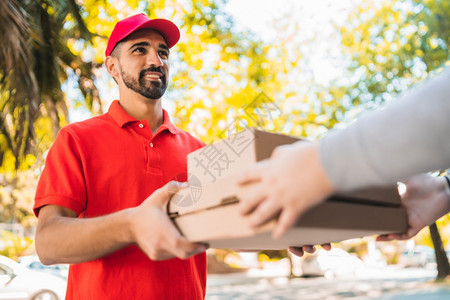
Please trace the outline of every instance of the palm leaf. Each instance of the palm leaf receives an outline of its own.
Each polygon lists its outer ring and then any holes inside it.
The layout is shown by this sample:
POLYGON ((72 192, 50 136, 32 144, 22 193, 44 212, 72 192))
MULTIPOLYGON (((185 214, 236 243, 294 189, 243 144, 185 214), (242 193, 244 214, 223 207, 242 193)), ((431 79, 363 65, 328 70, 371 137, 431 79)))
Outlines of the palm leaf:
MULTIPOLYGON (((18 169, 25 155, 33 152, 35 135, 33 126, 42 113, 51 119, 54 135, 60 128, 60 114, 67 116, 67 108, 65 104, 65 97, 61 89, 61 85, 67 78, 65 68, 81 69, 80 82, 93 81, 92 64, 85 62, 70 52, 67 43, 70 38, 90 40, 92 36, 84 23, 82 16, 83 11, 75 0, 1 0, 0 5, 0 38, 2 42, 0 46, 0 105, 2 109, 0 113, 0 134, 3 140, 1 147, 3 153, 7 150, 11 151, 16 159, 14 168, 18 169), (68 20, 74 21, 70 28, 64 27, 68 20)), ((80 89, 86 97, 86 102, 90 108, 94 100, 100 102, 96 88, 93 84, 80 84, 80 89)), ((0 167, 3 163, 4 154, 0 158, 0 167)))

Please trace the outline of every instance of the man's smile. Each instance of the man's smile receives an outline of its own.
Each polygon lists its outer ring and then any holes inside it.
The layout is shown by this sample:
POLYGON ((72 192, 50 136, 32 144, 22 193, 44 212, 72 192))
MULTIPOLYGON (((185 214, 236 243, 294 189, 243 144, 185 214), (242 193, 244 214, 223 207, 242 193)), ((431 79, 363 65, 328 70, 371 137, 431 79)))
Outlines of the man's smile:
POLYGON ((150 80, 161 80, 161 79, 163 76, 164 75, 158 72, 148 72, 144 74, 144 78, 150 80))

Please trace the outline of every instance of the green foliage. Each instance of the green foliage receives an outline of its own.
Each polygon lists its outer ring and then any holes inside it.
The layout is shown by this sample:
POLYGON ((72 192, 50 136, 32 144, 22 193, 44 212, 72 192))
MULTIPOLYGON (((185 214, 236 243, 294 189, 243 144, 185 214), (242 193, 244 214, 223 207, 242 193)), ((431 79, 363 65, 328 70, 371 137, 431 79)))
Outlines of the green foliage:
POLYGON ((36 188, 38 176, 35 169, 32 168, 28 170, 18 171, 12 174, 10 173, 0 174, 0 207, 2 208, 2 212, 0 216, 0 223, 19 223, 26 228, 29 228, 35 225, 37 220, 34 216, 33 211, 34 196, 36 188))
POLYGON ((344 50, 351 61, 346 85, 350 87, 347 92, 353 105, 367 104, 369 108, 391 99, 393 95, 403 92, 411 85, 425 78, 428 74, 449 62, 450 56, 450 2, 445 0, 424 1, 410 0, 372 0, 363 2, 352 13, 348 24, 340 28, 344 50))
POLYGON ((21 237, 12 233, 8 231, 2 231, 0 235, 0 241, 6 246, 2 249, 0 249, 0 255, 5 256, 17 261, 20 256, 27 254, 30 248, 33 243, 32 239, 25 237, 21 237))
POLYGON ((260 261, 265 261, 278 260, 288 257, 287 250, 266 250, 258 253, 258 257, 260 261))
POLYGON ((192 1, 181 9, 182 39, 175 50, 174 60, 171 65, 175 67, 169 98, 176 100, 174 116, 174 120, 178 126, 191 132, 200 137, 206 142, 214 141, 234 121, 238 118, 242 119, 245 114, 242 109, 252 102, 258 93, 258 83, 264 82, 265 70, 261 68, 266 59, 263 53, 262 43, 253 38, 249 33, 245 35, 235 30, 232 19, 223 12, 224 3, 220 1, 192 1))
MULTIPOLYGON (((450 248, 450 215, 448 214, 439 219, 436 223, 438 228, 440 232, 441 238, 443 244, 446 249, 450 248)), ((430 231, 428 227, 427 227, 422 230, 414 237, 414 242, 415 240, 416 244, 430 246, 428 247, 434 248, 430 233, 430 231)))

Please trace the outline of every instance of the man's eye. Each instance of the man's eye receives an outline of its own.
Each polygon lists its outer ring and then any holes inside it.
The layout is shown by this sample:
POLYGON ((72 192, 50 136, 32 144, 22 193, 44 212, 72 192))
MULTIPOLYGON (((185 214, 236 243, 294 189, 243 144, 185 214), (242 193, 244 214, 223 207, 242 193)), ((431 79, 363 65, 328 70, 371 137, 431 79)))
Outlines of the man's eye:
POLYGON ((133 52, 141 53, 145 53, 145 49, 143 47, 139 47, 135 49, 134 50, 133 52))
POLYGON ((159 51, 159 55, 164 58, 168 58, 169 54, 167 51, 159 51))

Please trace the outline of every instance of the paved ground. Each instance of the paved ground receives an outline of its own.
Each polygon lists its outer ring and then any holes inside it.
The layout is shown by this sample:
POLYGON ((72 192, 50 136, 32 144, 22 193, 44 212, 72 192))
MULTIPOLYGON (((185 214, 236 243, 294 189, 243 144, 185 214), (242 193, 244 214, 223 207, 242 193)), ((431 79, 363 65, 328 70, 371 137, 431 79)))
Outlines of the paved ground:
POLYGON ((327 279, 322 277, 289 279, 275 272, 258 275, 246 274, 210 275, 209 279, 206 300, 219 300, 232 299, 243 300, 276 299, 281 300, 298 299, 319 300, 352 299, 410 300, 414 299, 427 300, 450 300, 450 284, 435 284, 434 279, 437 272, 433 269, 404 269, 393 265, 393 267, 367 269, 360 274, 332 279, 327 279))

